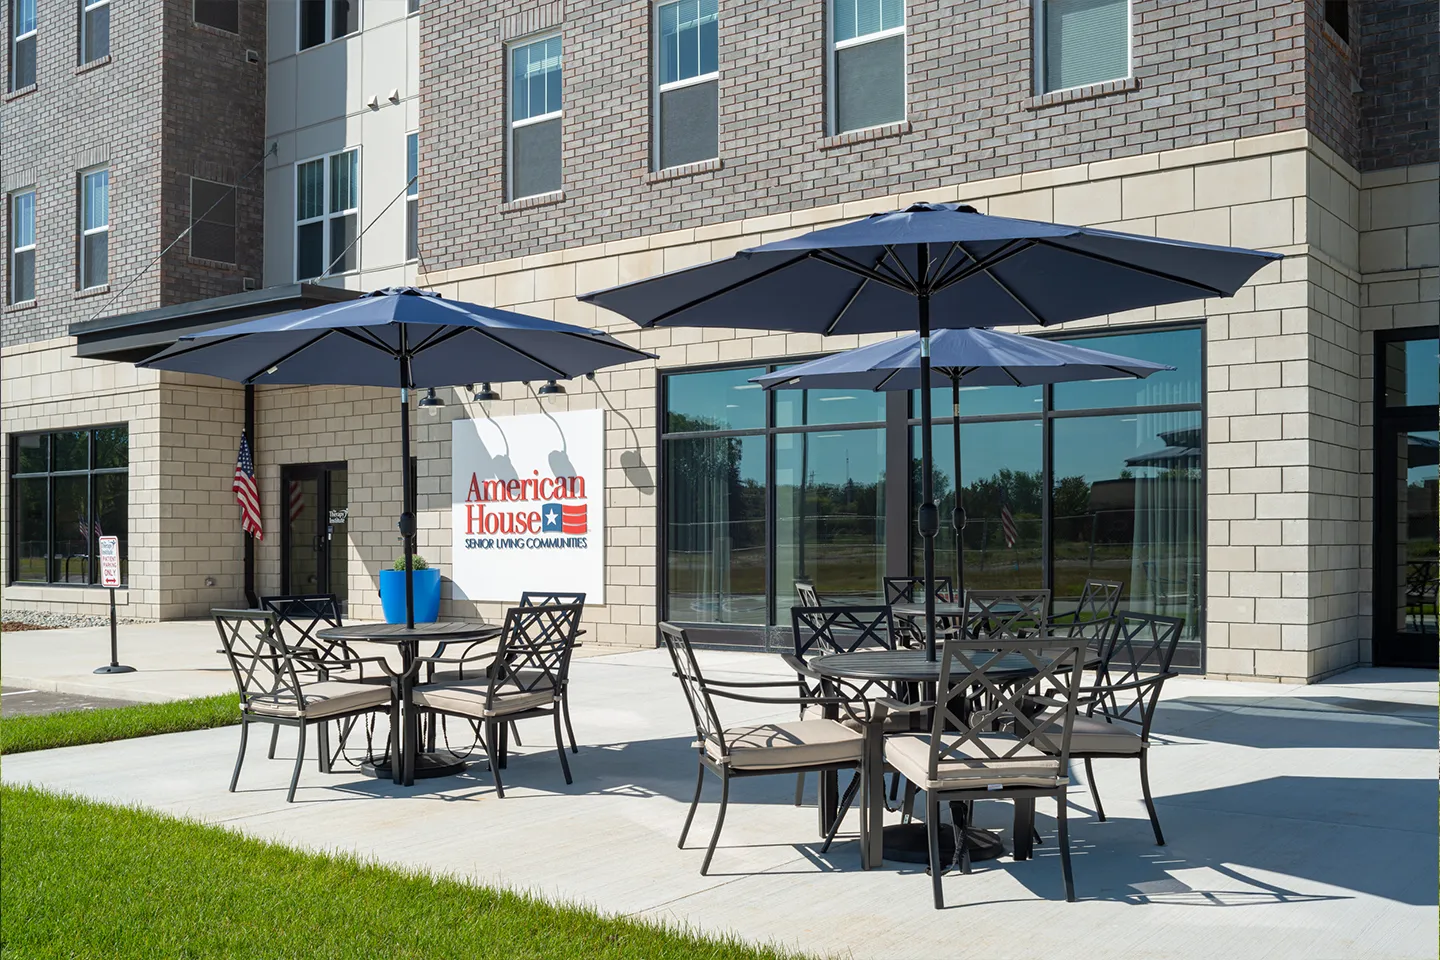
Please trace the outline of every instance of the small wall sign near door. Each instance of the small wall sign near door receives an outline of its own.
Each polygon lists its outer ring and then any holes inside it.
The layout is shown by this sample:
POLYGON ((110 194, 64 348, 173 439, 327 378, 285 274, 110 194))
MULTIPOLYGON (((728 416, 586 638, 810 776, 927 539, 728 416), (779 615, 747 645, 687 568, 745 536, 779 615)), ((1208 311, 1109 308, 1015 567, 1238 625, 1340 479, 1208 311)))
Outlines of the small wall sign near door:
POLYGON ((514 603, 523 591, 586 592, 587 603, 604 603, 604 413, 598 409, 452 421, 452 579, 461 598, 514 603))

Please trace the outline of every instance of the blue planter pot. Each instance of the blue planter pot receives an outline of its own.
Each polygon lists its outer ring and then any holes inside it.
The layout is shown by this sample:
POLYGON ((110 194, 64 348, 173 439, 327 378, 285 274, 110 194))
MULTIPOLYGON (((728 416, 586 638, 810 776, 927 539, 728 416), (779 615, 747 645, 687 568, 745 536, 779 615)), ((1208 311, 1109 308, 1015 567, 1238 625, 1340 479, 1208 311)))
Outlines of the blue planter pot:
MULTIPOLYGON (((439 569, 412 570, 413 588, 414 620, 418 623, 438 621, 441 579, 439 569)), ((403 571, 384 570, 379 573, 379 587, 385 621, 392 624, 402 624, 406 622, 405 575, 403 571)))

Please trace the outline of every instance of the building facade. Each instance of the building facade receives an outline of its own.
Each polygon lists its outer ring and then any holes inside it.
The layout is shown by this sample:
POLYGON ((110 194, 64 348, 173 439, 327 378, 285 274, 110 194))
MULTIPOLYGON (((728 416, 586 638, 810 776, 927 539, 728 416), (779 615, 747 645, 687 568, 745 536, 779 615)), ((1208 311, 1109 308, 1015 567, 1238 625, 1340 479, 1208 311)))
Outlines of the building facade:
MULTIPOLYGON (((867 339, 675 328, 644 331, 575 299, 579 293, 732 254, 745 247, 920 200, 970 203, 982 212, 1283 252, 1236 296, 1103 317, 1040 332, 1178 367, 1149 381, 967 391, 962 400, 963 477, 937 467, 943 508, 961 488, 971 519, 963 545, 971 585, 1050 587, 1061 604, 1089 577, 1126 581, 1126 605, 1186 617, 1185 666, 1214 675, 1308 681, 1358 663, 1434 662, 1435 447, 1440 274, 1437 17, 1432 4, 1267 0, 1004 0, 965 10, 933 0, 857 0, 775 5, 728 1, 493 3, 428 0, 414 16, 396 0, 368 0, 355 16, 270 3, 266 147, 264 278, 267 287, 311 279, 359 290, 413 279, 448 296, 605 329, 659 357, 580 380, 542 400, 532 385, 496 385, 503 399, 475 402, 467 389, 440 391, 446 405, 416 421, 421 551, 449 577, 454 554, 451 438, 455 421, 591 407, 604 411, 605 598, 586 609, 596 643, 653 646, 660 618, 697 625, 709 642, 784 645, 795 578, 811 577, 826 596, 879 599, 881 578, 914 570, 915 432, 912 398, 811 392, 769 399, 745 381, 779 364, 857 345, 867 339), (413 180, 396 145, 416 132, 413 180), (1002 534, 1001 507, 1014 516, 1014 542, 1002 534)), ((259 593, 321 590, 345 595, 352 618, 378 616, 377 576, 397 552, 399 420, 393 396, 380 390, 257 388, 254 445, 268 536, 255 549, 259 593)), ((235 563, 241 552, 228 483, 238 432, 239 390, 215 380, 161 379, 190 416, 159 418, 215 444, 194 490, 210 497, 195 525, 215 530, 203 564, 235 563)), ((147 561, 136 572, 155 575, 148 616, 194 615, 237 598, 233 573, 212 588, 186 587, 147 561)), ((51 384, 13 358, 6 339, 6 449, 47 424, 15 412, 10 396, 40 397, 51 384)), ((68 603, 73 587, 19 585, 14 535, 6 534, 7 602, 68 603)), ((68 376, 76 346, 57 332, 50 341, 16 332, 17 343, 40 344, 68 376)), ((470 602, 448 585, 444 613, 498 616, 501 604, 470 602)), ((949 463, 949 423, 936 432, 938 465, 949 463)), ((954 562, 954 536, 941 531, 940 570, 954 562)), ((6 497, 30 478, 9 469, 6 497)))

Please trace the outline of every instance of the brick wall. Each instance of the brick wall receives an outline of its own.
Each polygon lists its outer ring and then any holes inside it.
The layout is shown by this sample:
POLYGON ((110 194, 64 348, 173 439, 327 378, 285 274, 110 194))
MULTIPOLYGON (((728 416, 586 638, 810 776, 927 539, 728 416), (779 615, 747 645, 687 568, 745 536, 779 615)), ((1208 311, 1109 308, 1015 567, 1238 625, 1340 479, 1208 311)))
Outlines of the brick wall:
POLYGON ((1134 0, 1133 83, 1110 84, 1088 97, 1034 97, 1031 54, 1032 6, 1017 0, 989 0, 960 7, 946 0, 913 0, 908 4, 909 120, 877 138, 827 138, 825 130, 823 4, 726 2, 720 21, 721 168, 655 183, 650 176, 649 5, 580 0, 565 5, 564 199, 557 204, 507 210, 504 194, 503 43, 547 25, 559 15, 556 3, 529 10, 514 0, 431 0, 421 26, 421 212, 424 261, 431 270, 739 218, 1122 157, 1301 128, 1305 124, 1304 7, 1293 0, 1210 0, 1205 4, 1134 0))
POLYGON ((1412 164, 1433 163, 1440 159, 1440 57, 1440 6, 1430 0, 1364 0, 1351 5, 1360 39, 1360 74, 1364 137, 1359 163, 1360 170, 1367 171, 1412 164))
POLYGON ((1325 0, 1305 0, 1307 128, 1351 166, 1357 166, 1361 147, 1359 84, 1359 68, 1355 48, 1364 42, 1352 18, 1347 41, 1325 19, 1325 0))

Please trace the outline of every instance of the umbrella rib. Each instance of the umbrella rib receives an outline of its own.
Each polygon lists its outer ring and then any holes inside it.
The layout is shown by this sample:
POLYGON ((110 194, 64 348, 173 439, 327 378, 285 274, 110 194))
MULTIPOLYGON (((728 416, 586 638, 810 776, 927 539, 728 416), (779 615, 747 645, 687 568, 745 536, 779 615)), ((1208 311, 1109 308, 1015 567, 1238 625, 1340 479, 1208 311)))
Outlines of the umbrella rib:
POLYGON ((424 351, 437 346, 468 330, 478 328, 468 327, 452 327, 448 329, 441 327, 427 336, 409 352, 412 358, 424 351))
POLYGON ((786 268, 812 256, 812 252, 808 251, 795 257, 761 271, 753 276, 749 276, 668 310, 645 322, 642 326, 653 327, 682 312, 705 303, 786 268))
POLYGON ((1098 253, 1061 245, 1048 240, 1038 240, 1037 243, 1083 257, 1094 260, 1207 292, 1216 297, 1225 298, 1233 295, 1223 290, 1201 282, 1187 279, 1176 275, 1120 260, 1098 253))
POLYGON ((895 252, 893 245, 885 245, 882 256, 877 262, 875 268, 879 270, 887 258, 893 262, 898 269, 903 280, 913 288, 918 289, 918 285, 914 278, 895 252))
MULTIPOLYGON (((164 359, 169 360, 205 348, 216 346, 239 339, 243 336, 239 334, 225 337, 212 339, 206 338, 199 342, 192 343, 178 350, 169 353, 164 359)), ((138 366, 147 366, 158 355, 136 365, 138 366)))
POLYGON ((877 271, 840 254, 836 253, 832 250, 812 251, 811 256, 824 263, 880 283, 908 294, 915 295, 916 289, 899 284, 893 279, 877 271))
MULTIPOLYGON (((862 278, 859 284, 838 313, 821 334, 827 336, 833 333, 845 315, 861 294, 869 280, 868 278, 862 278)), ((877 270, 885 258, 886 254, 882 253, 876 264, 877 270)))
POLYGON ((1034 240, 1013 240, 982 259, 978 259, 960 244, 956 244, 967 257, 969 262, 957 264, 951 274, 941 278, 936 284, 933 291, 937 293, 956 283, 960 282, 987 268, 996 266, 1034 245, 1034 240))
POLYGON ((981 267, 982 272, 1003 291, 1008 295, 1040 326, 1045 326, 1046 322, 1020 295, 1007 284, 993 273, 990 266, 981 267))
POLYGON ((242 378, 240 382, 247 384, 253 383, 257 378, 272 368, 277 368, 285 362, 329 336, 335 329, 325 329, 320 335, 293 349, 276 360, 266 363, 264 367, 247 377, 242 378))
POLYGON ((369 347, 377 347, 392 357, 397 357, 396 351, 372 332, 367 330, 357 331, 341 328, 334 328, 334 332, 355 340, 369 347))
POLYGON ((484 336, 503 347, 554 373, 558 379, 569 379, 571 375, 547 362, 533 355, 529 352, 513 344, 507 343, 481 327, 470 327, 464 329, 471 330, 484 336))
MULTIPOLYGON (((935 271, 935 276, 943 278, 947 268, 957 249, 961 248, 960 241, 955 241, 950 244, 950 249, 943 260, 935 271)), ((969 256, 968 251, 965 255, 969 256)))

